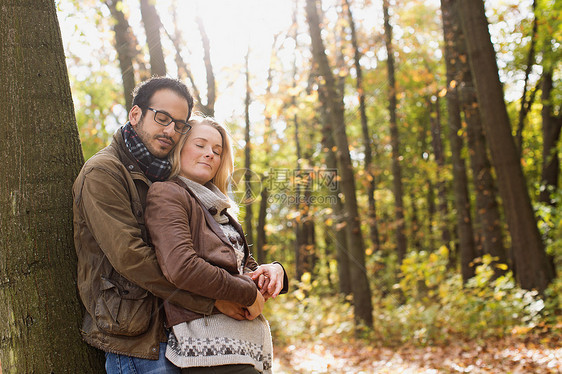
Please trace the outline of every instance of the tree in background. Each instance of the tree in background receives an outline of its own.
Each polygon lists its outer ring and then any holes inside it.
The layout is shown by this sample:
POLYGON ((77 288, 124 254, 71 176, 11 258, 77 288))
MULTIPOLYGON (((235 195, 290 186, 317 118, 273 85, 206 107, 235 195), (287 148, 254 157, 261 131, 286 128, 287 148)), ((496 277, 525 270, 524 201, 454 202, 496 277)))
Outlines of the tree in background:
POLYGON ((132 108, 132 92, 135 86, 135 70, 133 66, 133 61, 137 53, 137 46, 136 39, 122 10, 122 2, 117 0, 106 0, 104 2, 109 9, 114 20, 113 28, 115 35, 115 46, 118 56, 121 73, 125 103, 125 108, 127 112, 132 108))
POLYGON ((71 186, 83 162, 75 119, 59 26, 54 1, 17 2, 2 0, 0 4, 0 36, 2 40, 0 48, 0 96, 4 100, 0 110, 0 154, 5 164, 0 170, 2 185, 0 192, 0 299, 1 373, 98 373, 103 371, 103 355, 82 341, 79 331, 82 314, 76 288, 76 257, 73 247, 71 186))
POLYGON ((392 27, 390 23, 388 0, 383 0, 383 6, 385 38, 385 45, 387 53, 388 94, 389 102, 388 108, 390 117, 390 135, 392 150, 392 162, 393 190, 395 201, 396 246, 399 263, 403 261, 407 251, 407 241, 405 233, 405 222, 403 196, 402 173, 400 162, 401 157, 400 148, 400 137, 398 128, 396 111, 397 107, 396 89, 394 49, 392 43, 392 27))
POLYGON ((461 260, 461 272, 464 282, 474 275, 474 269, 471 264, 476 256, 474 234, 472 223, 466 166, 462 151, 464 144, 461 134, 462 129, 461 116, 461 111, 456 78, 455 63, 460 57, 456 55, 451 39, 455 37, 454 28, 458 26, 458 19, 450 15, 447 0, 442 0, 443 27, 445 38, 445 45, 444 52, 447 81, 447 91, 446 95, 448 112, 448 122, 453 168, 453 180, 455 201, 457 230, 459 241, 459 249, 461 260))
MULTIPOLYGON (((483 253, 489 254, 495 259, 494 264, 503 264, 493 267, 497 276, 504 274, 508 263, 507 255, 503 242, 503 238, 499 208, 496 197, 496 189, 488 156, 485 137, 481 122, 476 96, 466 50, 465 38, 461 28, 459 15, 451 0, 441 0, 445 46, 445 56, 448 80, 447 97, 454 101, 453 106, 462 110, 464 116, 469 154, 472 172, 472 181, 474 185, 476 229, 481 247, 483 253)), ((470 264, 478 254, 475 250, 463 252, 461 261, 463 277, 465 280, 473 274, 470 264)))
POLYGON ((349 24, 351 41, 353 49, 353 65, 355 69, 356 77, 356 88, 359 99, 359 108, 364 148, 365 159, 364 165, 367 190, 368 206, 368 222, 371 244, 374 251, 380 250, 380 244, 377 221, 376 204, 374 195, 376 186, 375 176, 373 171, 372 150, 371 144, 372 142, 368 125, 367 108, 363 83, 363 69, 360 63, 362 55, 358 44, 356 28, 349 0, 343 0, 343 10, 347 11, 347 15, 349 24))
POLYGON ((480 112, 492 158, 492 163, 498 175, 498 184, 510 232, 516 278, 523 288, 544 291, 555 275, 547 258, 538 228, 514 140, 511 134, 511 127, 504 100, 503 91, 499 78, 495 52, 491 41, 483 3, 479 0, 457 0, 456 5, 461 18, 463 31, 466 38, 468 54, 477 94, 480 112))
POLYGON ((318 70, 319 75, 323 78, 323 83, 319 89, 326 93, 319 95, 328 114, 329 126, 326 131, 333 131, 337 148, 338 170, 341 175, 340 184, 345 200, 344 206, 347 217, 347 243, 352 255, 350 263, 354 306, 356 322, 363 324, 368 327, 372 327, 372 312, 371 293, 365 266, 365 247, 361 231, 353 170, 349 152, 343 108, 341 97, 337 90, 335 79, 327 58, 321 34, 320 23, 318 15, 317 4, 316 0, 306 0, 306 15, 312 41, 312 48, 313 58, 318 70))
POLYGON ((166 76, 166 66, 161 41, 160 32, 161 22, 154 5, 155 0, 141 0, 140 3, 141 14, 146 34, 150 60, 151 76, 166 76))
POLYGON ((245 85, 244 116, 245 120, 244 137, 245 142, 244 149, 244 165, 245 169, 244 178, 244 197, 245 213, 244 217, 246 238, 249 245, 253 245, 254 241, 253 230, 253 212, 252 207, 253 199, 251 181, 252 174, 251 169, 252 146, 250 134, 251 132, 250 114, 251 94, 249 63, 250 50, 249 46, 245 58, 245 85))

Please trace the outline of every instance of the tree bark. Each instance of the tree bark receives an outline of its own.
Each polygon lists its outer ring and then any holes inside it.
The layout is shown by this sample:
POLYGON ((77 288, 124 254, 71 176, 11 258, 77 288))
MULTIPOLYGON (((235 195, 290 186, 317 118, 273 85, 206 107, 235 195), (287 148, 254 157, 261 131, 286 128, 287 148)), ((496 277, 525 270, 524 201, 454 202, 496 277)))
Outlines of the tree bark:
POLYGON ((523 141, 523 130, 526 117, 531 107, 532 99, 527 99, 527 90, 529 77, 535 60, 535 48, 537 36, 538 23, 536 13, 537 0, 534 0, 532 7, 534 17, 533 22, 530 45, 526 64, 523 91, 521 99, 521 107, 519 113, 519 119, 516 134, 516 146, 518 147, 519 155, 521 157, 523 141))
POLYGON ((203 46, 204 54, 204 60, 206 72, 207 88, 207 100, 206 104, 200 104, 201 109, 204 114, 210 116, 214 116, 215 108, 214 108, 216 100, 216 85, 214 73, 210 55, 210 42, 208 37, 204 26, 203 21, 199 16, 196 19, 200 33, 203 46))
MULTIPOLYGON (((265 228, 267 217, 267 211, 269 195, 269 190, 267 184, 262 184, 262 189, 260 193, 260 201, 258 219, 256 245, 256 251, 258 263, 266 263, 265 248, 267 244, 267 237, 265 228)), ((272 129, 271 125, 272 119, 268 106, 271 94, 271 90, 273 83, 273 66, 276 59, 276 46, 278 35, 276 35, 273 40, 267 76, 267 85, 265 95, 266 104, 264 123, 264 145, 266 154, 270 155, 272 151, 271 142, 272 129)), ((265 158, 264 170, 269 170, 269 156, 265 158)))
MULTIPOLYGON (((442 9, 445 44, 448 51, 446 55, 451 59, 447 69, 451 70, 449 84, 449 90, 455 90, 457 98, 464 114, 468 144, 473 180, 475 188, 476 212, 475 226, 478 233, 474 256, 478 256, 477 244, 481 244, 482 252, 489 254, 496 259, 493 263, 508 264, 507 254, 504 245, 499 207, 496 196, 496 189, 486 146, 486 142, 478 108, 478 104, 472 80, 472 74, 468 63, 465 39, 460 23, 460 19, 452 0, 442 0, 442 9)), ((500 276, 505 272, 501 267, 494 266, 495 277, 500 276)))
MULTIPOLYGON (((344 203, 342 201, 340 197, 341 190, 338 185, 336 189, 331 190, 331 196, 335 199, 336 203, 333 208, 333 212, 331 216, 333 220, 333 229, 326 230, 326 236, 334 230, 335 233, 332 241, 335 247, 336 251, 338 266, 339 289, 341 294, 348 295, 353 293, 351 276, 350 251, 347 246, 347 233, 344 203)), ((330 170, 337 170, 337 158, 334 150, 336 145, 331 131, 323 131, 322 143, 326 156, 326 167, 330 170)), ((327 112, 322 105, 320 111, 322 114, 322 121, 325 129, 329 129, 329 121, 327 112)), ((318 93, 323 95, 323 89, 318 93)), ((326 99, 321 100, 323 103, 326 99)))
POLYGON ((136 54, 134 38, 132 31, 126 18, 123 12, 117 5, 120 2, 117 0, 105 0, 105 3, 108 7, 116 24, 113 25, 113 30, 115 34, 115 46, 118 56, 124 90, 125 106, 128 113, 132 106, 132 93, 136 84, 134 74, 133 59, 136 54))
POLYGON ((82 341, 79 330, 81 324, 82 312, 76 289, 76 256, 74 251, 72 227, 72 184, 83 162, 56 10, 54 1, 40 1, 26 2, 10 0, 0 0, 0 56, 0 97, 4 98, 0 110, 0 155, 5 164, 0 169, 0 335, 0 372, 9 373, 98 373, 103 371, 103 355, 82 341))
POLYGON ((467 44, 470 63, 477 94, 480 112, 491 153, 493 165, 497 173, 499 189, 504 205, 510 233, 515 263, 516 277, 521 286, 526 289, 536 289, 543 292, 554 277, 553 271, 549 264, 537 225, 515 144, 512 136, 510 123, 503 96, 503 91, 499 78, 495 52, 491 41, 483 2, 479 0, 464 0, 457 3, 467 44))
POLYGON ((330 128, 326 128, 325 132, 332 131, 335 139, 340 176, 340 184, 345 200, 345 208, 347 216, 347 232, 348 248, 352 251, 351 274, 356 323, 372 328, 372 312, 371 293, 365 266, 365 247, 361 231, 356 194, 355 183, 345 127, 343 101, 341 95, 337 91, 335 78, 329 64, 321 36, 320 24, 318 16, 317 4, 316 0, 306 0, 306 16, 309 27, 312 44, 312 52, 314 61, 323 80, 321 88, 327 92, 319 97, 324 99, 323 105, 327 111, 328 115, 330 128))
POLYGON ((359 106, 365 158, 364 165, 365 170, 368 202, 368 225, 370 229, 370 240, 373 248, 373 252, 377 251, 380 247, 380 243, 376 210, 376 204, 374 196, 376 184, 375 177, 373 170, 372 159, 371 138, 369 130, 363 83, 363 74, 361 64, 360 66, 361 53, 359 49, 353 16, 350 6, 349 0, 344 0, 344 8, 346 8, 349 20, 351 39, 354 55, 354 65, 356 73, 356 87, 359 98, 359 106))
POLYGON ((428 100, 428 108, 430 108, 430 118, 433 150, 438 169, 436 185, 437 183, 438 210, 440 214, 441 243, 449 249, 450 253, 450 258, 452 258, 453 246, 451 245, 452 237, 449 228, 449 212, 447 198, 447 187, 446 182, 441 175, 445 168, 445 158, 442 141, 441 132, 441 124, 440 115, 439 100, 437 97, 435 104, 428 100))
POLYGON ((542 92, 541 99, 543 107, 541 112, 542 116, 543 149, 542 154, 541 188, 539 196, 539 201, 551 205, 556 205, 551 197, 552 192, 557 189, 560 170, 560 162, 558 154, 557 147, 560 137, 562 122, 562 116, 555 117, 552 113, 553 109, 551 94, 553 89, 553 74, 552 70, 545 70, 542 79, 542 92))
POLYGON ((144 25, 149 51, 151 71, 151 76, 166 76, 166 66, 161 41, 160 32, 161 22, 155 7, 155 0, 141 0, 141 11, 142 21, 144 25))
POLYGON ((407 249, 407 241, 405 233, 405 223, 403 197, 402 174, 400 163, 400 143, 396 112, 397 105, 396 92, 395 67, 394 52, 392 42, 392 29, 389 19, 389 13, 388 0, 383 0, 383 10, 385 37, 385 43, 387 54, 387 66, 389 89, 390 138, 391 136, 392 156, 393 190, 395 201, 396 242, 399 264, 404 259, 407 249))
POLYGON ((200 112, 207 116, 213 117, 215 114, 214 106, 216 101, 216 88, 214 72, 210 59, 210 44, 202 23, 199 28, 202 40, 204 51, 204 59, 207 77, 208 88, 207 93, 206 104, 203 104, 201 95, 190 68, 185 62, 181 55, 182 45, 181 33, 178 26, 176 8, 174 1, 173 10, 174 35, 170 33, 164 28, 168 37, 172 42, 176 51, 175 60, 178 67, 178 77, 182 77, 187 76, 191 84, 192 91, 195 101, 195 110, 200 112))
POLYGON ((244 200, 245 210, 245 232, 247 241, 250 246, 254 243, 253 234, 253 217, 252 204, 253 200, 251 182, 251 148, 250 127, 249 108, 251 101, 251 89, 250 85, 249 62, 250 49, 249 48, 245 57, 245 76, 246 82, 245 111, 245 144, 244 148, 245 162, 245 172, 244 176, 245 186, 245 196, 244 200))
POLYGON ((461 260, 461 274, 465 282, 474 275, 473 261, 476 256, 476 250, 471 216, 470 199, 468 193, 468 184, 465 160, 462 155, 464 143, 460 133, 462 129, 460 106, 456 77, 455 63, 460 57, 456 55, 452 40, 456 37, 454 27, 458 27, 458 21, 452 14, 450 0, 442 0, 441 5, 443 16, 443 26, 445 42, 444 54, 445 58, 447 82, 447 99, 449 134, 451 149, 453 169, 453 179, 455 195, 455 204, 457 212, 457 232, 459 240, 459 249, 461 260))

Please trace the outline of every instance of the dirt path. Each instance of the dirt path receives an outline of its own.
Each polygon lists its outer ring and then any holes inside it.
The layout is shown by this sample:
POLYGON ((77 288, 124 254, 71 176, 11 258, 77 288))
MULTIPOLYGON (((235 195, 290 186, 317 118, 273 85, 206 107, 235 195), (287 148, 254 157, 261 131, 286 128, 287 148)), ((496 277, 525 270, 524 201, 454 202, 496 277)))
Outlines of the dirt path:
POLYGON ((528 374, 535 373, 562 373, 562 341, 534 342, 523 342, 512 340, 498 340, 488 341, 480 345, 473 342, 461 342, 442 347, 402 347, 397 349, 370 347, 366 347, 359 343, 309 343, 297 346, 280 347, 275 350, 274 374, 343 373, 396 373, 407 374, 466 373, 528 374))

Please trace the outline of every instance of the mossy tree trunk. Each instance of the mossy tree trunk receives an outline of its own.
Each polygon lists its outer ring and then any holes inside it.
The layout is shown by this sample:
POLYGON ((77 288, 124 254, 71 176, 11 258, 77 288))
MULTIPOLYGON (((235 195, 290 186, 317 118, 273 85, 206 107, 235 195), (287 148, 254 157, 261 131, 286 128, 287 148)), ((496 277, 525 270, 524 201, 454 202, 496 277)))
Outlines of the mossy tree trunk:
POLYGON ((3 102, 0 108, 0 156, 5 164, 0 169, 0 300, 0 357, 2 373, 88 373, 103 372, 103 358, 99 352, 88 346, 81 340, 79 330, 82 314, 76 288, 76 261, 72 233, 72 202, 71 187, 83 161, 75 118, 64 54, 54 0, 32 1, 0 0, 0 56, 0 96, 3 102))

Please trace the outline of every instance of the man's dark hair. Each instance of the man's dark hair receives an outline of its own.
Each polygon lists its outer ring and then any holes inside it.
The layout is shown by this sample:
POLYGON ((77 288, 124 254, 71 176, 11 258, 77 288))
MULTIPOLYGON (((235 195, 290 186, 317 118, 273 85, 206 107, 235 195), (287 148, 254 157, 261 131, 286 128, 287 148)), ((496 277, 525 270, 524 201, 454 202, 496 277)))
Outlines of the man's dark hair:
POLYGON ((157 91, 164 89, 168 89, 173 91, 180 96, 186 99, 188 106, 188 115, 187 120, 189 120, 194 104, 194 100, 185 84, 178 80, 166 77, 153 77, 138 84, 132 92, 133 99, 132 106, 138 105, 142 111, 142 115, 144 116, 149 105, 152 97, 157 91))

